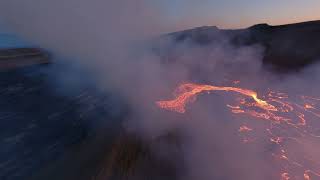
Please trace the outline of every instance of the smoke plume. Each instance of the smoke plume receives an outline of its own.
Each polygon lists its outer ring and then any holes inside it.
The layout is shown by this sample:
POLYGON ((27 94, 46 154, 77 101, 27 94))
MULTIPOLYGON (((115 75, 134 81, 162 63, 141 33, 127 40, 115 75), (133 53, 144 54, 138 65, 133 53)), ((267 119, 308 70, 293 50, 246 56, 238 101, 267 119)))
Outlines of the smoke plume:
MULTIPOLYGON (((133 129, 148 139, 165 135, 171 131, 180 130, 186 139, 182 140, 184 165, 188 171, 180 172, 182 178, 194 180, 230 179, 247 180, 263 180, 278 179, 275 166, 270 158, 265 155, 272 151, 266 142, 260 142, 256 145, 245 146, 239 140, 236 129, 242 124, 224 107, 234 96, 222 93, 201 96, 185 115, 180 115, 158 109, 154 102, 161 99, 172 97, 171 93, 178 84, 184 82, 193 82, 220 85, 233 85, 232 81, 239 80, 241 86, 261 92, 274 89, 291 94, 301 93, 315 96, 319 95, 319 86, 309 86, 318 80, 319 70, 317 66, 289 76, 275 74, 263 69, 261 62, 264 49, 259 45, 247 47, 234 47, 226 41, 216 44, 205 46, 196 45, 190 42, 185 42, 178 45, 169 37, 163 37, 157 45, 166 55, 158 54, 153 51, 149 42, 153 40, 158 41, 157 36, 171 28, 170 21, 159 7, 153 2, 142 0, 109 0, 105 1, 93 0, 89 1, 81 0, 33 0, 29 1, 11 0, 0 3, 0 15, 2 23, 29 41, 47 49, 58 55, 72 59, 69 63, 84 67, 94 74, 100 88, 106 87, 119 92, 126 97, 134 112, 127 125, 129 129, 133 129)), ((286 144, 291 149, 296 149, 298 156, 306 154, 319 162, 319 157, 311 147, 319 147, 320 143, 311 139, 301 139, 305 147, 294 144, 286 144)), ((253 129, 257 129, 256 139, 266 139, 265 134, 259 132, 260 123, 255 121, 253 129)), ((80 81, 86 78, 80 76, 72 78, 80 81)), ((220 37, 225 40, 229 37, 220 37)))

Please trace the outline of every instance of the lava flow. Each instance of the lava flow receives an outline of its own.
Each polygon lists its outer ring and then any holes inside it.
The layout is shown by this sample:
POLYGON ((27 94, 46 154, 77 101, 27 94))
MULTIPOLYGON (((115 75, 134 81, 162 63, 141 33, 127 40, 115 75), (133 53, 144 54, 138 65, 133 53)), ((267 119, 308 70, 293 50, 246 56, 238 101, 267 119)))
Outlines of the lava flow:
MULTIPOLYGON (((320 117, 320 99, 307 96, 298 96, 290 97, 286 94, 271 91, 264 95, 263 99, 259 98, 257 92, 252 90, 235 87, 224 87, 216 86, 187 83, 179 86, 175 92, 176 98, 168 101, 158 101, 156 103, 160 108, 181 113, 186 113, 186 105, 195 101, 198 95, 204 92, 217 91, 234 92, 240 95, 235 100, 234 104, 225 104, 237 118, 241 114, 257 119, 266 120, 265 122, 269 122, 265 129, 258 130, 265 132, 271 144, 278 146, 278 149, 270 154, 278 163, 281 180, 296 180, 300 179, 305 180, 310 180, 314 177, 320 180, 320 162, 316 162, 309 154, 297 154, 295 150, 287 147, 287 143, 294 143, 303 148, 304 142, 299 139, 310 138, 320 143, 320 136, 315 133, 320 131, 313 126, 320 117)), ((244 143, 255 142, 244 136, 251 134, 256 130, 246 125, 239 127, 239 131, 242 135, 244 143)))
POLYGON ((184 113, 186 104, 190 101, 195 100, 195 96, 200 93, 204 91, 232 91, 240 93, 246 96, 252 97, 255 101, 256 103, 255 105, 263 109, 273 111, 277 111, 277 109, 273 106, 265 101, 262 100, 257 97, 257 93, 251 90, 244 89, 232 87, 222 87, 206 85, 189 84, 184 84, 179 87, 178 91, 182 92, 177 98, 171 101, 160 101, 156 103, 162 108, 171 110, 176 111, 180 113, 184 113))

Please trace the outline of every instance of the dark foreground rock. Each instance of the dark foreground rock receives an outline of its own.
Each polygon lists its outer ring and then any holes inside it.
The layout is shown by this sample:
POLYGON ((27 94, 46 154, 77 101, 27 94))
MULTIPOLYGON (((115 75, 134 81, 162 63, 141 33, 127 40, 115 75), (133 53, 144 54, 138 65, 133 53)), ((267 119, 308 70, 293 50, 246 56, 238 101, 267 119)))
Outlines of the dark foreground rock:
POLYGON ((110 179, 120 180, 125 179, 176 179, 174 168, 166 161, 154 155, 148 144, 133 134, 127 134, 122 127, 122 123, 128 118, 128 110, 126 104, 118 94, 106 91, 101 92, 95 88, 95 83, 89 78, 90 74, 83 72, 75 75, 81 76, 81 84, 71 84, 72 89, 61 91, 60 82, 54 82, 57 73, 62 73, 66 80, 76 72, 65 65, 51 64, 47 66, 27 66, 0 72, 0 147, 0 180, 18 180, 22 179, 41 180, 45 179, 50 180, 82 180, 95 179, 99 180, 110 179))
POLYGON ((38 48, 12 48, 10 49, 0 49, 0 71, 22 67, 35 65, 46 64, 50 63, 49 58, 49 54, 43 50, 38 48))
MULTIPOLYGON (((54 75, 50 72, 57 73, 56 68, 62 71, 62 67, 54 67, 50 66, 31 66, 0 72, 0 148, 0 179, 5 180, 11 180, 30 179, 41 174, 47 169, 53 167, 57 162, 62 162, 62 167, 67 171, 59 171, 54 174, 57 179, 67 179, 66 172, 73 173, 69 168, 75 167, 76 165, 68 161, 67 157, 75 156, 76 153, 84 149, 83 145, 95 138, 99 127, 104 127, 104 132, 101 136, 106 138, 104 142, 107 144, 112 144, 113 136, 119 132, 119 125, 124 114, 121 109, 124 109, 116 95, 106 93, 102 94, 95 91, 94 86, 90 84, 79 86, 67 94, 61 93, 61 89, 58 85, 54 83, 54 75), (71 166, 63 166, 67 164, 71 166)), ((82 166, 77 171, 81 170, 84 174, 88 175, 84 179, 94 175, 91 169, 87 169, 82 166)), ((92 144, 90 153, 104 148, 95 146, 92 144)), ((82 156, 82 160, 90 157, 93 154, 87 153, 82 156)), ((47 173, 44 179, 48 179, 53 174, 47 173)), ((68 74, 64 72, 66 79, 68 74)), ((80 166, 78 162, 77 167, 80 166)))

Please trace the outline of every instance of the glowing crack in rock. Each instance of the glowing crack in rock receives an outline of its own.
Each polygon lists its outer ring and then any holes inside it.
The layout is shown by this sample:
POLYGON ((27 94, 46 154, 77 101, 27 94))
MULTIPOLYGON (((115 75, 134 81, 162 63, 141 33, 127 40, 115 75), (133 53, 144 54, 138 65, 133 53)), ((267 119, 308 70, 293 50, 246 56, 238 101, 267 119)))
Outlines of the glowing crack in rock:
POLYGON ((265 101, 262 100, 257 97, 257 93, 251 90, 232 87, 222 87, 206 85, 202 85, 187 83, 189 84, 183 84, 179 87, 178 91, 182 92, 176 99, 169 101, 158 101, 157 104, 162 108, 175 111, 180 113, 184 113, 186 104, 191 101, 191 102, 195 100, 196 96, 200 93, 207 91, 230 91, 237 92, 246 96, 248 96, 252 98, 256 103, 255 105, 263 109, 273 111, 277 111, 277 109, 273 106, 265 101))
MULTIPOLYGON (((317 133, 320 129, 312 125, 316 124, 320 127, 320 98, 305 96, 296 96, 292 98, 285 93, 270 91, 260 99, 257 92, 249 89, 245 89, 237 87, 225 87, 188 83, 179 85, 174 94, 175 96, 174 100, 161 101, 157 101, 156 104, 160 108, 179 113, 186 113, 186 106, 196 100, 198 95, 205 92, 218 91, 235 92, 236 96, 234 104, 226 104, 226 108, 230 109, 231 113, 240 118, 240 114, 251 117, 250 119, 264 120, 269 124, 265 125, 265 129, 257 129, 266 133, 267 140, 272 144, 278 147, 277 151, 270 154, 278 164, 280 171, 280 180, 303 180, 320 179, 320 162, 317 162, 306 154, 295 154, 294 149, 286 147, 286 142, 295 143, 299 147, 303 147, 303 142, 299 139, 308 137, 315 139, 320 143, 320 137, 317 133), (297 157, 303 157, 302 160, 295 158, 297 157), (297 169, 299 170, 297 174, 297 169)), ((249 134, 253 135, 255 129, 243 124, 238 130, 242 137, 249 134)), ((255 142, 246 137, 243 141, 245 144, 255 142)))

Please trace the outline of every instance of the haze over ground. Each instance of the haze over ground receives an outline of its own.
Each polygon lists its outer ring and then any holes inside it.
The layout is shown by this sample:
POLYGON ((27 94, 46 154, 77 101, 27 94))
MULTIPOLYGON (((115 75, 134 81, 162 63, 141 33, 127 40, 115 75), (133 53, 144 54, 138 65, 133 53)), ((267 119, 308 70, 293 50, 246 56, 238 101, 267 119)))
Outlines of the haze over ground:
MULTIPOLYGON (((149 170, 150 154, 170 162, 179 179, 190 180, 236 179, 241 180, 263 180, 278 179, 285 169, 280 169, 271 159, 270 153, 280 151, 269 138, 269 121, 255 121, 255 117, 234 116, 227 109, 229 102, 242 101, 233 94, 223 93, 204 94, 195 104, 189 106, 185 115, 179 115, 156 107, 156 101, 170 99, 173 90, 182 82, 204 83, 212 85, 241 87, 250 89, 258 92, 259 97, 267 97, 269 89, 278 92, 284 92, 289 95, 319 97, 320 87, 313 82, 319 82, 320 69, 317 64, 291 74, 279 74, 269 71, 262 66, 264 49, 261 45, 277 44, 281 47, 271 46, 282 59, 282 50, 296 57, 318 47, 308 42, 319 42, 313 37, 319 37, 317 27, 303 28, 308 31, 288 33, 288 31, 267 31, 271 27, 264 25, 250 28, 254 38, 248 38, 247 33, 239 38, 233 38, 242 31, 218 31, 214 28, 200 28, 190 31, 177 33, 177 38, 163 37, 159 43, 159 53, 154 52, 149 43, 135 43, 162 33, 204 25, 216 25, 222 28, 234 28, 250 26, 257 23, 283 24, 316 19, 319 4, 315 1, 303 2, 295 1, 224 1, 195 1, 109 0, 55 0, 33 0, 27 1, 12 0, 0 2, 0 24, 21 36, 58 56, 52 59, 52 63, 39 71, 39 75, 33 70, 3 75, 2 99, 3 111, 10 111, 4 122, 3 131, 9 133, 1 138, 8 138, 4 153, 0 154, 8 165, 0 174, 7 179, 19 180, 31 175, 44 179, 91 179, 99 172, 105 180, 113 170, 124 169, 122 165, 136 169, 135 174, 145 178, 149 172, 155 178, 176 177, 163 172, 165 165, 156 168, 160 175, 149 170), (254 137, 260 139, 255 146, 245 146, 237 134, 240 124, 248 122, 254 130, 254 137), (118 138, 108 138, 113 130, 117 134, 132 133, 144 141, 142 145, 124 141, 122 135, 118 138), (110 141, 115 141, 124 151, 116 147, 114 152, 124 152, 123 161, 117 162, 119 155, 111 154, 111 166, 106 166, 110 149, 106 150, 110 145, 110 141), (141 166, 135 159, 140 159, 138 155, 131 157, 135 153, 130 144, 140 149, 144 161, 141 166), (59 156, 58 163, 51 164, 50 159, 57 159, 57 152, 63 153, 67 158, 59 156), (263 43, 245 43, 260 36, 263 43), (70 143, 77 145, 85 141, 91 144, 70 148, 70 143), (23 162, 30 162, 34 165, 25 170, 23 162), (32 127, 21 131, 15 126, 32 127), (194 43, 189 38, 199 40, 205 44, 194 43), (293 52, 287 44, 296 44, 293 52), (301 42, 301 35, 307 35, 306 41, 301 42), (141 147, 147 146, 151 149, 148 153, 141 147), (30 119, 35 119, 37 124, 31 124, 30 119), (42 79, 34 83, 38 76, 42 79), (15 158, 22 153, 21 159, 15 158), (239 42, 235 46, 232 42, 239 42), (69 103, 68 99, 75 103, 69 103)), ((301 145, 287 140, 283 145, 296 154, 294 159, 298 158, 311 157, 313 161, 320 162, 319 154, 314 147, 320 147, 320 141, 305 137, 300 139, 301 145)), ((311 162, 307 167, 289 173, 300 177, 316 170, 311 162)), ((316 132, 319 123, 318 119, 312 116, 305 122, 316 125, 307 128, 305 132, 316 132)), ((284 125, 280 133, 291 134, 295 129, 284 125)), ((119 171, 119 176, 127 176, 127 171, 119 171)), ((297 99, 292 99, 291 103, 296 103, 297 99)))

